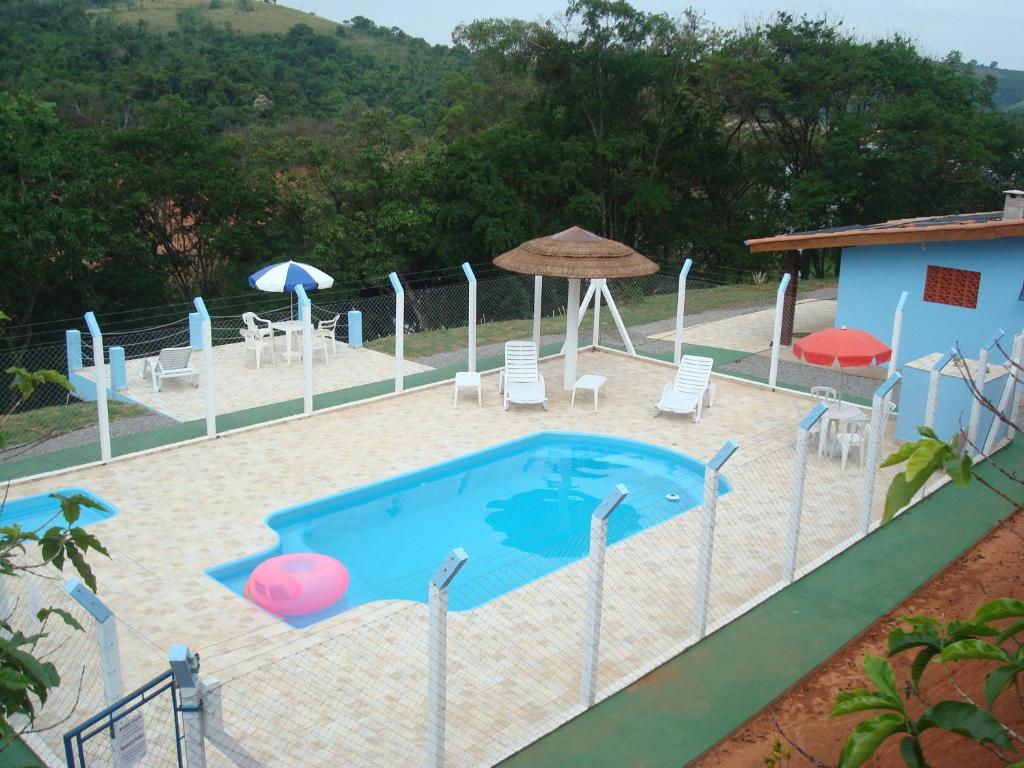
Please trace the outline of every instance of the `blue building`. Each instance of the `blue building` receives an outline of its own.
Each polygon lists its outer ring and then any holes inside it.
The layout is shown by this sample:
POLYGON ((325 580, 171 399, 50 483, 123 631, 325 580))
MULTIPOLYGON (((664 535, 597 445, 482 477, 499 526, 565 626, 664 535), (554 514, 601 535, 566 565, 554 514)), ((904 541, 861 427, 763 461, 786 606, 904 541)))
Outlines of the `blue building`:
POLYGON ((842 248, 836 325, 863 329, 888 342, 892 334, 894 313, 902 291, 907 291, 899 354, 899 364, 936 352, 945 352, 958 343, 965 357, 976 357, 980 347, 1000 328, 1010 337, 1024 328, 1024 191, 1010 190, 1002 211, 890 221, 880 224, 829 229, 747 241, 751 252, 789 252, 787 271, 795 271, 800 250, 815 248, 842 248))

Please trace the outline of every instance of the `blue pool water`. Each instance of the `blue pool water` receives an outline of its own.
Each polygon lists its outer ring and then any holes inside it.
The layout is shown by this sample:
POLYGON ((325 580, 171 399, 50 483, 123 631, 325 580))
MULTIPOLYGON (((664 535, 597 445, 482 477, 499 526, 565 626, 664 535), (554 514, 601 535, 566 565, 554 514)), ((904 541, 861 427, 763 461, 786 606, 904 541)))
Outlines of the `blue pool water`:
MULTIPOLYGON (((307 626, 350 608, 376 600, 401 599, 426 602, 428 578, 451 548, 463 547, 471 558, 449 591, 450 610, 470 609, 587 556, 591 511, 619 483, 625 484, 631 493, 609 520, 609 544, 698 506, 703 498, 703 463, 682 454, 645 443, 598 435, 546 432, 528 436, 456 459, 273 513, 266 523, 279 534, 280 543, 269 550, 210 569, 207 573, 240 596, 251 571, 266 558, 286 553, 317 552, 342 560, 350 572, 350 587, 343 599, 323 612, 287 619, 293 626, 307 626), (679 494, 679 501, 667 501, 666 494, 679 494)), ((724 478, 720 482, 720 493, 730 490, 724 478)))
MULTIPOLYGON (((60 501, 47 494, 42 494, 14 500, 7 500, 0 512, 0 526, 11 526, 18 523, 23 531, 34 531, 65 524, 60 507, 60 501)), ((98 510, 83 506, 76 527, 84 527, 109 518, 117 514, 116 508, 104 499, 84 489, 75 487, 58 489, 52 492, 66 496, 83 495, 102 505, 106 509, 98 510)))

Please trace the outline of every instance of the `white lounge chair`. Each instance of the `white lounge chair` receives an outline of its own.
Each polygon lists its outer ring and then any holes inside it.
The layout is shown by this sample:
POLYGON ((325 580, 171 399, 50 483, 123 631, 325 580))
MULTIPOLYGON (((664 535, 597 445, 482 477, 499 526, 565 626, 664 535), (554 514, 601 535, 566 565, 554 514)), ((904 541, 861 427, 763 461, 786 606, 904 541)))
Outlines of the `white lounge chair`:
POLYGON ((544 378, 538 371, 537 350, 533 343, 528 341, 514 341, 505 343, 505 365, 503 374, 504 386, 503 406, 507 411, 510 403, 527 404, 541 404, 546 411, 548 409, 544 378))
POLYGON ((198 387, 198 374, 191 364, 192 347, 163 348, 157 356, 143 359, 141 370, 141 375, 143 379, 151 377, 154 392, 159 392, 164 379, 187 377, 192 379, 193 386, 198 387))
POLYGON ((711 397, 710 388, 710 375, 714 359, 707 357, 683 355, 674 381, 665 385, 660 400, 655 407, 657 416, 664 411, 682 414, 692 414, 694 423, 701 419, 704 397, 711 397))

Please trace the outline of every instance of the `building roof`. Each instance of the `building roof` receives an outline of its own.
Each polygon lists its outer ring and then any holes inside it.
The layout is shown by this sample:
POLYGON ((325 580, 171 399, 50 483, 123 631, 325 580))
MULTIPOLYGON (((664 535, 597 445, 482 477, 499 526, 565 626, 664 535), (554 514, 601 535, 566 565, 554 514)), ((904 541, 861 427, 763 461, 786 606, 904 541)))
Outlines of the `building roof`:
POLYGON ((751 253, 777 252, 816 248, 968 240, 984 240, 1024 236, 1024 219, 1005 220, 1001 211, 974 213, 895 220, 871 225, 856 225, 754 239, 744 241, 751 253))

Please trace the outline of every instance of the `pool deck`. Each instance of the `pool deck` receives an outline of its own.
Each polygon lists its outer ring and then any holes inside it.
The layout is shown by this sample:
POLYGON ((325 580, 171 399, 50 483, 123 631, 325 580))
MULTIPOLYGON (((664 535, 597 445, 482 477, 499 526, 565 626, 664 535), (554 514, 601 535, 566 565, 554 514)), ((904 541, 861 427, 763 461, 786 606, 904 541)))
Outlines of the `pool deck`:
MULTIPOLYGON (((256 367, 254 354, 246 352, 244 343, 216 345, 213 350, 217 413, 229 413, 303 397, 303 364, 294 348, 291 360, 286 355, 284 340, 277 336, 275 358, 271 360, 269 348, 264 352, 260 368, 256 367)), ((188 378, 167 379, 158 393, 153 390, 151 378, 141 378, 143 358, 128 360, 126 364, 127 388, 119 391, 121 398, 182 422, 205 418, 204 369, 204 352, 196 350, 192 355, 191 364, 198 371, 200 386, 194 388, 188 378)), ((313 393, 320 394, 385 380, 395 376, 395 358, 388 354, 337 342, 336 349, 329 349, 326 361, 322 352, 313 353, 313 393)), ((427 366, 405 359, 402 370, 407 375, 432 370, 427 366)), ((89 366, 75 372, 90 381, 95 382, 95 367, 89 366)), ((293 341, 297 346, 302 340, 297 338, 293 341)))
MULTIPOLYGON (((569 393, 561 391, 561 360, 542 362, 551 409, 515 406, 502 412, 495 374, 484 375, 484 407, 466 394, 456 409, 448 383, 96 466, 11 485, 13 498, 79 485, 112 501, 121 514, 90 528, 110 550, 111 560, 93 557, 102 596, 119 617, 126 686, 138 684, 164 668, 168 646, 182 642, 203 653, 203 670, 225 680, 226 720, 239 740, 271 766, 299 748, 309 751, 303 765, 339 765, 339 749, 358 765, 415 765, 421 761, 424 736, 425 605, 391 600, 363 606, 305 630, 295 630, 244 601, 205 575, 206 569, 271 546, 277 540, 263 520, 277 510, 451 458, 541 430, 583 431, 649 441, 706 461, 730 438, 742 446, 725 473, 735 489, 720 501, 716 557, 710 622, 722 622, 778 582, 792 470, 794 426, 810 407, 807 398, 719 376, 717 402, 696 425, 688 417, 654 416, 653 405, 674 367, 659 362, 599 351, 580 353, 579 370, 608 376, 597 413, 586 396, 569 408, 569 393), (289 692, 290 711, 252 710, 255 701, 275 702, 283 686, 289 692), (324 753, 308 742, 308 727, 322 728, 324 753), (267 738, 267 723, 279 716, 278 737, 267 738)), ((449 764, 489 764, 512 753, 576 713, 581 616, 577 610, 587 563, 581 561, 473 610, 449 616, 449 764), (479 682, 479 659, 488 659, 489 687, 479 682)), ((691 511, 622 542, 609 551, 599 698, 680 651, 688 638, 699 514, 691 511)), ((857 463, 842 471, 837 460, 811 457, 799 563, 808 564, 853 535, 856 513, 836 510, 837 497, 859 490, 863 478, 857 463)))

